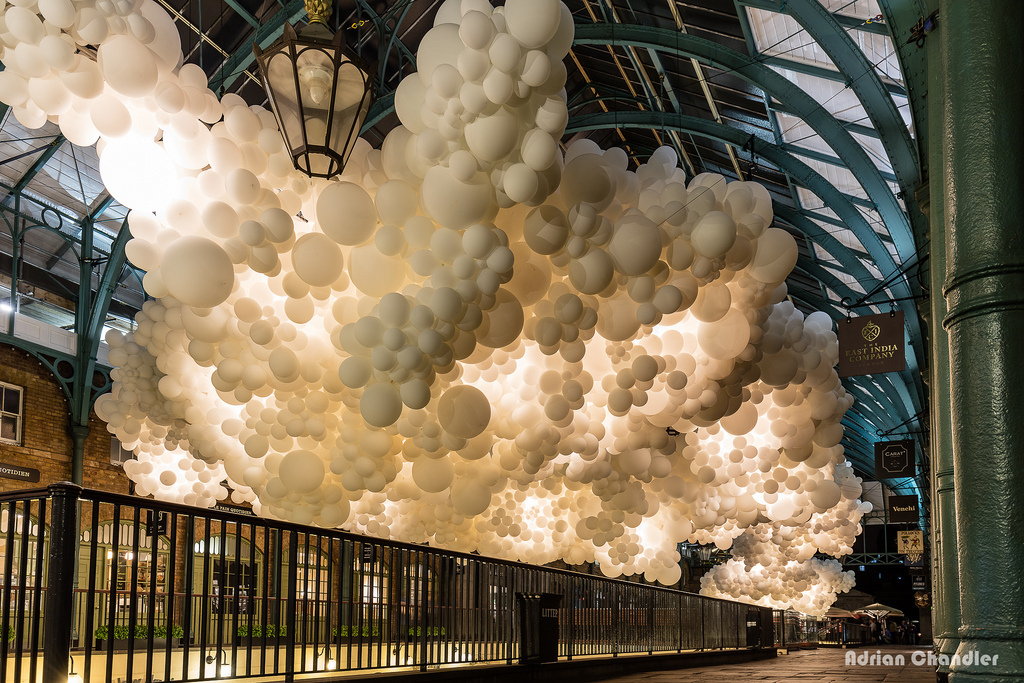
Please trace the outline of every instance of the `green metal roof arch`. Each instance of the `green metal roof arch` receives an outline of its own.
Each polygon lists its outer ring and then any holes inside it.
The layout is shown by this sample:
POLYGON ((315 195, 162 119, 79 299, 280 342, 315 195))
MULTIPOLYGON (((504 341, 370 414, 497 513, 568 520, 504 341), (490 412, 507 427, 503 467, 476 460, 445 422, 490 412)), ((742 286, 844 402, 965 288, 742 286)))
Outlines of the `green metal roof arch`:
POLYGON ((872 65, 832 14, 817 0, 787 0, 781 10, 793 17, 816 41, 846 78, 846 82, 860 101, 879 136, 903 192, 908 195, 920 181, 921 174, 916 147, 891 96, 872 65))
MULTIPOLYGON (((878 169, 861 146, 840 123, 806 92, 759 61, 706 39, 654 27, 617 24, 577 24, 574 45, 629 45, 673 52, 733 73, 764 90, 768 95, 787 104, 845 161, 877 208, 901 254, 911 255, 916 249, 909 220, 878 169)), ((910 296, 909 288, 899 296, 910 296)))
POLYGON ((790 225, 796 230, 802 233, 821 247, 838 261, 848 273, 859 281, 877 281, 876 277, 871 274, 853 251, 811 219, 782 204, 774 203, 774 211, 777 218, 790 225))

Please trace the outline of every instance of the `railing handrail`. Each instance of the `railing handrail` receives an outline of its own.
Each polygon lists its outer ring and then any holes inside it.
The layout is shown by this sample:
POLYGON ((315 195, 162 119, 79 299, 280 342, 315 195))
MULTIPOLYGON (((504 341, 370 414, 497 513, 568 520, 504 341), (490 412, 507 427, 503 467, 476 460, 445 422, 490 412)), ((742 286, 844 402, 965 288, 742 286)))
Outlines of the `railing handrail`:
MULTIPOLYGON (((44 489, 10 492, 0 503, 21 521, 9 525, 5 536, 50 541, 49 553, 23 543, 15 566, 13 553, 6 553, 0 578, 0 625, 16 622, 14 660, 0 655, 0 678, 5 678, 9 660, 18 679, 24 652, 31 679, 41 662, 44 683, 64 683, 73 648, 84 647, 84 677, 143 673, 148 680, 161 665, 153 657, 164 652, 162 676, 206 681, 209 666, 236 666, 235 677, 284 675, 286 681, 324 669, 328 654, 347 657, 346 669, 357 670, 476 661, 530 662, 530 658, 679 650, 771 648, 774 642, 771 608, 630 581, 262 518, 226 510, 206 509, 110 493, 59 482, 44 489), (137 635, 145 630, 144 645, 115 660, 114 633, 137 635), (547 609, 529 607, 523 594, 553 594, 547 609), (540 621, 555 618, 555 635, 538 639, 540 621), (306 566, 299 554, 316 551, 329 559, 306 566), (158 543, 148 522, 167 518, 158 543), (167 627, 167 636, 157 645, 156 627, 167 627), (104 651, 93 640, 104 625, 104 651), (179 626, 186 637, 177 642, 173 633, 179 626), (21 600, 33 610, 22 617, 21 600), (38 509, 38 525, 28 524, 38 509)), ((9 651, 0 639, 0 654, 9 651)))
MULTIPOLYGON (((51 497, 55 488, 72 487, 78 490, 80 499, 170 513, 174 512, 184 515, 198 515, 222 522, 250 524, 308 535, 331 536, 338 539, 389 547, 394 549, 428 553, 460 559, 486 562, 509 567, 537 569, 566 576, 585 577, 605 583, 629 586, 642 586, 644 590, 661 591, 673 594, 691 595, 701 599, 729 604, 752 604, 646 583, 633 582, 601 575, 593 575, 571 570, 532 564, 449 549, 361 535, 343 530, 302 525, 297 523, 231 512, 214 508, 198 508, 188 505, 132 496, 83 487, 67 482, 59 482, 45 488, 41 488, 10 492, 0 495, 0 502, 17 501, 51 497)), ((151 552, 159 552, 154 547, 151 552)))

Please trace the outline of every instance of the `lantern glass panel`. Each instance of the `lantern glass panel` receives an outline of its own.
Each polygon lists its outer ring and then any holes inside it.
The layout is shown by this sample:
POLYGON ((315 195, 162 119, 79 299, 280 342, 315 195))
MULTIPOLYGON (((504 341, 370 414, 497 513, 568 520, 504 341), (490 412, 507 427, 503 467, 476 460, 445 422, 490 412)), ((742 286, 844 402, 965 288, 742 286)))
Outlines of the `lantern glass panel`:
POLYGON ((267 76, 268 94, 278 116, 286 146, 293 157, 301 151, 305 144, 303 129, 299 115, 297 88, 295 82, 295 73, 292 67, 290 51, 286 45, 284 48, 270 55, 268 61, 267 76))

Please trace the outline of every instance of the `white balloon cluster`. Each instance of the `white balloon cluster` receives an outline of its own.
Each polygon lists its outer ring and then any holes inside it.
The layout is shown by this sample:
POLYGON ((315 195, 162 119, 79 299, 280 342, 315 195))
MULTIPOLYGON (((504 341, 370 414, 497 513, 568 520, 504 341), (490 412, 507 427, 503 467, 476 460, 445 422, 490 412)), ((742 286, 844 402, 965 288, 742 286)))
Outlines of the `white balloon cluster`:
MULTIPOLYGON (((131 209, 128 257, 143 270, 149 295, 131 340, 109 334, 115 389, 97 401, 96 412, 139 460, 125 468, 142 492, 203 506, 230 494, 266 516, 541 563, 598 561, 606 575, 637 574, 670 584, 680 579, 678 542, 757 542, 758 571, 802 587, 811 553, 847 551, 858 520, 851 506, 859 493, 843 460, 841 417, 853 402, 836 377, 837 343, 825 313, 805 317, 787 300, 784 281, 798 258, 794 238, 772 225, 771 197, 760 185, 704 174, 687 182, 671 149, 661 149, 633 173, 623 152, 580 140, 561 153, 558 144, 566 122, 564 57, 573 39, 572 17, 558 0, 510 0, 500 9, 479 0, 445 0, 419 49, 419 72, 404 79, 396 95, 399 125, 376 151, 361 141, 341 179, 313 182, 293 170, 271 114, 232 95, 216 100, 200 68, 181 62, 175 28, 151 1, 19 0, 0 9, 4 64, 0 94, 27 126, 53 120, 78 145, 98 140, 101 174, 112 195, 131 209)), ((727 591, 760 600, 748 586, 727 591)))
MULTIPOLYGON (((793 526, 778 522, 757 524, 745 530, 732 544, 732 560, 714 567, 701 578, 702 594, 738 599, 776 608, 795 609, 811 615, 823 615, 836 600, 836 593, 848 590, 855 584, 853 571, 843 572, 840 563, 834 560, 823 560, 813 557, 818 552, 839 557, 850 553, 856 536, 861 532, 860 518, 871 509, 871 503, 857 501, 861 491, 861 479, 854 475, 851 467, 845 463, 835 467, 833 486, 839 486, 840 502, 821 513, 814 513, 805 524, 793 526)), ((831 487, 819 485, 812 490, 811 497, 836 495, 831 487)))
POLYGON ((837 594, 851 589, 854 585, 854 572, 842 571, 841 564, 835 560, 811 559, 801 562, 776 561, 766 565, 756 565, 748 570, 742 561, 734 559, 717 566, 701 579, 701 593, 708 596, 740 600, 778 609, 794 610, 814 616, 824 615, 835 601, 837 594))

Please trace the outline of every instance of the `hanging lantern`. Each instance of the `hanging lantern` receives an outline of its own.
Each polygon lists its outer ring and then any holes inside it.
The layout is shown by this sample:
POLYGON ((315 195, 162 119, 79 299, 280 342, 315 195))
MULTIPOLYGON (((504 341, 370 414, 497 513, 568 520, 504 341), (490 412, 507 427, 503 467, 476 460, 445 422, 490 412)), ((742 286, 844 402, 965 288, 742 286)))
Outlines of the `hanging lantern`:
POLYGON ((717 548, 711 544, 706 545, 699 545, 697 548, 698 557, 700 558, 701 564, 706 565, 711 564, 711 560, 717 548))
POLYGON ((359 58, 342 45, 342 33, 334 35, 327 26, 327 17, 332 8, 322 0, 305 0, 310 22, 297 33, 287 24, 281 39, 264 51, 254 44, 253 48, 269 100, 295 167, 311 177, 330 178, 341 173, 353 149, 372 100, 372 73, 359 58))

